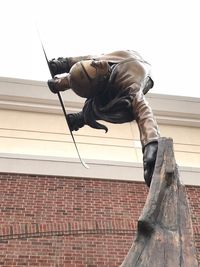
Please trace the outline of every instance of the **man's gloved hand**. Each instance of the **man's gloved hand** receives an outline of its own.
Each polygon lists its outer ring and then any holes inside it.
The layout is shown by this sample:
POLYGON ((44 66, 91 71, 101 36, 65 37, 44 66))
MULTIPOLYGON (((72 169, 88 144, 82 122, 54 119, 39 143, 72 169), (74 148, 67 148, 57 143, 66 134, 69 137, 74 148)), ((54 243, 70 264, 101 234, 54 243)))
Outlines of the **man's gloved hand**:
POLYGON ((78 128, 82 128, 85 125, 84 118, 82 110, 81 112, 69 114, 67 115, 67 119, 69 126, 69 127, 71 131, 76 131, 80 129, 78 128))
POLYGON ((58 78, 51 78, 53 79, 49 79, 47 83, 49 88, 51 92, 55 94, 59 92, 59 89, 57 85, 58 83, 58 78))
POLYGON ((57 93, 61 91, 64 91, 70 88, 68 75, 67 73, 64 77, 60 77, 60 78, 55 76, 54 78, 48 80, 47 85, 48 83, 48 86, 52 93, 57 93))
POLYGON ((144 149, 143 158, 144 177, 144 179, 148 187, 150 187, 151 182, 154 170, 157 153, 158 145, 158 144, 157 140, 146 145, 144 149))
POLYGON ((49 61, 49 66, 51 70, 52 75, 54 76, 58 74, 63 74, 61 73, 69 72, 69 64, 67 58, 60 57, 57 59, 53 59, 49 61))

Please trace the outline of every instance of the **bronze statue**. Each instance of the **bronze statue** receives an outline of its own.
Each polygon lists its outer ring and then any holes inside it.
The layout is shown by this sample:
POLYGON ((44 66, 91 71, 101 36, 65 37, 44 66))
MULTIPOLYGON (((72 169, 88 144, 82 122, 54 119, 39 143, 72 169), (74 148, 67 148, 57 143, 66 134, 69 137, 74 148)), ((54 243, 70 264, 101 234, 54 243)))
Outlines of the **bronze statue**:
POLYGON ((68 57, 64 58, 52 59, 49 63, 50 69, 54 76, 53 79, 48 80, 48 86, 53 93, 57 93, 71 88, 77 95, 86 98, 84 106, 81 112, 68 115, 69 126, 72 131, 77 130, 85 125, 88 125, 94 128, 108 130, 106 126, 96 121, 101 120, 113 123, 124 123, 136 120, 140 133, 140 138, 142 146, 144 170, 144 178, 147 185, 150 186, 154 168, 157 151, 159 133, 157 124, 155 120, 151 109, 145 99, 144 95, 152 88, 154 83, 150 75, 150 64, 143 59, 137 52, 128 50, 129 51, 116 51, 108 54, 104 54, 97 56, 68 57), (55 76, 62 73, 67 73, 64 77, 55 76))

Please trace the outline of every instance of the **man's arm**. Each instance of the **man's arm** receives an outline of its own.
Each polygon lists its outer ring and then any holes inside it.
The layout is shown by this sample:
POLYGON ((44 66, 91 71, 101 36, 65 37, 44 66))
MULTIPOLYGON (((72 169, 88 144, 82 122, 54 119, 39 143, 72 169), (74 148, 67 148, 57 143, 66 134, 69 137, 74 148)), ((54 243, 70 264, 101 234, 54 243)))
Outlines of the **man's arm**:
POLYGON ((134 95, 133 106, 133 111, 135 115, 136 122, 137 122, 140 134, 140 138, 143 150, 147 144, 152 142, 157 141, 160 136, 157 123, 155 119, 151 108, 148 104, 142 92, 138 89, 134 95))
POLYGON ((139 87, 137 84, 134 84, 133 92, 134 96, 133 104, 133 111, 135 115, 136 122, 137 122, 140 134, 140 138, 142 146, 143 156, 144 179, 148 187, 149 186, 150 186, 154 170, 156 160, 158 145, 158 139, 160 136, 157 124, 152 111, 139 87))

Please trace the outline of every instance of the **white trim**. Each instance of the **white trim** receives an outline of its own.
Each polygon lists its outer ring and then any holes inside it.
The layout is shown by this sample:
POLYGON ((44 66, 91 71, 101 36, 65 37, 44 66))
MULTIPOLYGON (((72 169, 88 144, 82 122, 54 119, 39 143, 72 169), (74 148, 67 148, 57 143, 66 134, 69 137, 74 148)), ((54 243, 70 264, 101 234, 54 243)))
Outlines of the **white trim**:
MULTIPOLYGON (((68 158, 52 157, 47 157, 24 155, 18 155, 2 153, 0 156, 0 173, 16 173, 32 175, 41 175, 56 176, 90 178, 115 180, 134 181, 138 181, 143 182, 143 167, 142 163, 134 163, 111 161, 89 160, 86 161, 90 168, 86 170, 77 159, 68 158)), ((186 185, 191 185, 200 186, 200 168, 184 167, 179 167, 180 177, 181 181, 186 185)))
MULTIPOLYGON (((142 163, 133 163, 113 161, 91 160, 86 160, 90 167, 89 171, 85 169, 77 159, 35 156, 26 155, 4 154, 0 155, 0 172, 35 174, 42 175, 57 175, 61 176, 109 179, 114 179, 136 181, 143 181, 143 168, 142 163)), ((46 82, 18 79, 14 78, 0 77, 0 109, 25 111, 61 114, 62 112, 57 96, 53 94, 48 90, 46 82)), ((147 100, 152 108, 158 123, 173 125, 182 125, 191 127, 200 127, 200 98, 165 95, 148 93, 147 100)), ((200 185, 200 168, 184 167, 180 167, 181 178, 185 184, 200 185)), ((79 97, 70 90, 62 94, 67 107, 67 112, 74 112, 81 109, 85 100, 79 97)))
MULTIPOLYGON (((2 77, 0 77, 0 108, 4 109, 28 111, 50 113, 54 113, 58 114, 62 112, 57 96, 50 92, 45 82, 2 77)), ((148 93, 147 100, 152 108, 158 123, 167 124, 200 127, 200 98, 166 95, 148 93)), ((81 109, 85 100, 79 97, 70 90, 62 94, 67 107, 67 112, 73 112, 81 109)))
POLYGON ((2 153, 0 156, 0 172, 17 173, 22 173, 40 175, 58 176, 75 177, 94 178, 105 179, 134 180, 141 180, 137 177, 141 177, 142 173, 142 165, 138 163, 133 164, 124 162, 117 162, 93 160, 88 160, 85 162, 89 165, 89 169, 84 168, 79 160, 71 158, 51 157, 34 156, 26 155, 18 155, 2 153))

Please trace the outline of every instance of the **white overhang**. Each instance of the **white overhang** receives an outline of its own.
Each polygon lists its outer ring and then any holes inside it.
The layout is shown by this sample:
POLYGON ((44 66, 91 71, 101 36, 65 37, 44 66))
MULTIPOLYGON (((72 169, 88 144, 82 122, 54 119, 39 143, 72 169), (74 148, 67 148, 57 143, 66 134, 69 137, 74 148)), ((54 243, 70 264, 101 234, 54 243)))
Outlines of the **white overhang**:
MULTIPOLYGON (((141 163, 119 162, 114 161, 88 160, 87 162, 90 166, 89 170, 84 169, 78 160, 74 159, 57 157, 45 157, 26 155, 0 153, 0 172, 20 173, 44 175, 54 175, 91 178, 143 181, 143 167, 141 163)), ((62 112, 57 96, 49 92, 46 82, 18 79, 14 78, 0 77, 0 109, 14 110, 61 114, 62 112)), ((148 93, 147 99, 151 106, 158 122, 159 123, 171 125, 179 125, 193 127, 200 127, 200 99, 196 98, 148 93)), ((181 179, 185 184, 200 185, 200 168, 184 167, 180 166, 181 179)), ((70 90, 62 94, 68 113, 79 110, 83 107, 84 100, 77 96, 70 90)))
MULTIPOLYGON (((0 108, 15 110, 22 110, 38 112, 53 113, 61 113, 62 111, 57 96, 51 93, 48 88, 46 82, 27 80, 12 78, 0 77, 0 108)), ((166 95, 160 94, 148 93, 146 98, 153 110, 158 123, 167 124, 183 125, 186 126, 200 127, 200 99, 198 98, 179 96, 166 95)), ((69 112, 76 110, 80 110, 85 100, 77 96, 70 90, 62 94, 64 101, 69 112)))

